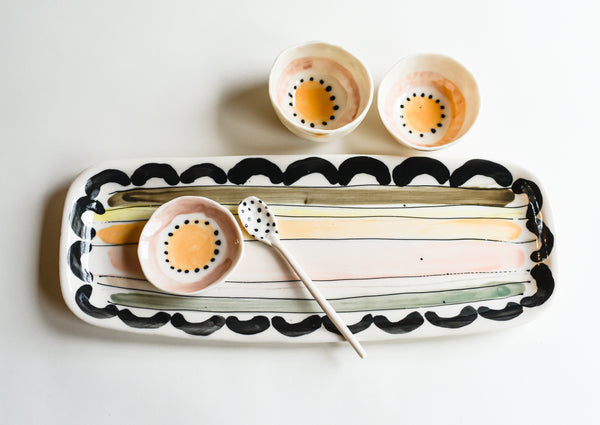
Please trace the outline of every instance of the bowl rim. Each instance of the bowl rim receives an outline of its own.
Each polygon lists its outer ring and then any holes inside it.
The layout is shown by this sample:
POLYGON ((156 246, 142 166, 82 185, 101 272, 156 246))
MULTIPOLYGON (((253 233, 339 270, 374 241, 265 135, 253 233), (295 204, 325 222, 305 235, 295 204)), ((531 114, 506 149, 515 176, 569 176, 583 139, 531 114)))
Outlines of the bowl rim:
POLYGON ((387 131, 397 142, 410 148, 422 151, 433 151, 442 149, 453 145, 459 142, 475 123, 477 119, 481 105, 481 99, 477 82, 472 73, 461 63, 455 59, 447 55, 436 53, 417 53, 402 57, 388 69, 381 81, 377 93, 377 106, 379 117, 387 131), (384 84, 390 78, 393 73, 401 64, 410 59, 418 58, 419 57, 433 57, 442 58, 451 62, 460 68, 473 82, 476 96, 478 100, 474 118, 468 129, 465 130, 462 135, 447 143, 437 146, 424 146, 416 145, 399 137, 391 128, 388 124, 383 115, 383 100, 385 97, 385 93, 383 93, 384 84))
POLYGON ((374 95, 374 82, 370 71, 363 61, 355 55, 339 45, 322 41, 315 40, 296 44, 285 49, 278 54, 274 61, 269 74, 268 89, 270 101, 277 112, 278 116, 294 127, 302 130, 314 135, 335 134, 351 128, 364 119, 371 107, 374 95), (332 47, 351 57, 359 63, 366 73, 369 85, 369 92, 368 99, 361 113, 354 118, 353 120, 342 126, 334 129, 318 129, 305 126, 297 123, 289 118, 275 100, 273 79, 274 81, 274 71, 275 67, 283 56, 291 51, 308 46, 320 46, 332 47))
POLYGON ((148 281, 158 289, 167 293, 179 295, 193 295, 209 289, 225 281, 235 270, 243 257, 244 251, 244 239, 243 234, 238 222, 235 218, 231 211, 219 203, 211 199, 200 196, 190 196, 189 195, 175 198, 160 205, 152 214, 145 225, 140 236, 140 242, 138 245, 137 253, 143 274, 148 281), (188 292, 172 290, 164 287, 161 282, 151 279, 147 273, 147 263, 152 261, 150 255, 145 259, 141 252, 143 244, 141 243, 144 236, 144 231, 151 222, 154 216, 159 212, 168 206, 176 203, 182 200, 191 198, 210 205, 216 208, 232 224, 237 236, 240 241, 238 250, 239 254, 232 264, 222 276, 205 287, 195 291, 188 292))

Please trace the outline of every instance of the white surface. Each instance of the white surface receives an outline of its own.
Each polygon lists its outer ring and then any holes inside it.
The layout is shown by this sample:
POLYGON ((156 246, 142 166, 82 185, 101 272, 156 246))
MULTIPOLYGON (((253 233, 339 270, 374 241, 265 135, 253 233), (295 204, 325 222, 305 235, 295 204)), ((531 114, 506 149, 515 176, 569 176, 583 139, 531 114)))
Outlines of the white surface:
POLYGON ((158 423, 265 424, 347 423, 461 423, 594 423, 599 369, 597 245, 599 220, 597 137, 599 106, 598 4, 591 2, 455 2, 340 2, 337 6, 318 1, 234 4, 227 2, 0 2, 0 179, 4 250, 0 260, 1 310, 0 422, 4 424, 158 423), (332 144, 314 144, 293 136, 277 120, 267 97, 267 75, 277 53, 289 46, 313 38, 341 44, 367 63, 377 84, 399 57, 420 52, 442 52, 462 62, 477 78, 482 100, 479 118, 463 141, 437 155, 512 161, 530 169, 544 184, 553 209, 560 267, 552 308, 528 325, 483 335, 422 341, 365 344, 369 359, 360 360, 346 345, 236 346, 145 337, 91 327, 68 311, 59 292, 57 253, 61 211, 67 186, 82 169, 103 160, 148 156, 201 156, 235 154, 315 154, 334 153, 415 154, 394 142, 379 120, 374 105, 356 132, 332 144))

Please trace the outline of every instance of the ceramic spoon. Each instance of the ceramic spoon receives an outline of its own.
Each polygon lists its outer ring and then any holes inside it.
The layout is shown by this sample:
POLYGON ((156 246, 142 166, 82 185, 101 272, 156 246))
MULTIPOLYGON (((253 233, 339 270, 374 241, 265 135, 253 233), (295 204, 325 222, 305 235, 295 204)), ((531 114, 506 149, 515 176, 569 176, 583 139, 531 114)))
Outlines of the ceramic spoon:
POLYGON ((289 252, 283 245, 280 240, 274 215, 270 212, 268 207, 263 201, 256 197, 252 196, 243 200, 238 207, 238 214, 241 222, 252 237, 259 241, 275 248, 294 270, 314 298, 336 327, 344 337, 352 346, 361 358, 366 358, 366 353, 358 341, 331 305, 325 298, 289 252))

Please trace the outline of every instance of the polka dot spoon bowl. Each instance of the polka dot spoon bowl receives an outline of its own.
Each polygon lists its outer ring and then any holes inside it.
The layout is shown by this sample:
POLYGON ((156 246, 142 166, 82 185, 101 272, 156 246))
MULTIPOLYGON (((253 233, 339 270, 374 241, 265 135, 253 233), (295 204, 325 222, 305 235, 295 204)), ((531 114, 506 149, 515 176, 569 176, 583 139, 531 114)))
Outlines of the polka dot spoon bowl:
POLYGON ((386 74, 378 91, 378 110, 383 123, 393 137, 402 144, 418 150, 437 150, 454 144, 470 129, 478 114, 480 102, 478 89, 474 77, 460 64, 447 56, 431 54, 423 54, 408 57, 401 60, 386 74))
POLYGON ((278 118, 291 132, 306 139, 316 141, 327 141, 350 133, 362 122, 371 104, 373 96, 373 83, 369 71, 361 61, 341 47, 325 43, 312 42, 292 47, 281 53, 272 67, 269 79, 269 95, 278 118))
POLYGON ((332 322, 361 358, 366 358, 366 353, 360 344, 338 314, 297 262, 288 250, 284 246, 280 240, 278 228, 275 217, 270 211, 267 205, 257 197, 252 196, 243 200, 238 207, 238 214, 240 221, 251 236, 255 239, 268 245, 273 247, 287 262, 296 273, 307 289, 332 322))
POLYGON ((157 209, 143 228, 138 247, 138 256, 144 275, 156 287, 166 292, 177 294, 194 294, 225 280, 241 259, 243 251, 243 236, 235 218, 228 209, 207 198, 191 196, 184 196, 172 200, 164 204, 157 209))

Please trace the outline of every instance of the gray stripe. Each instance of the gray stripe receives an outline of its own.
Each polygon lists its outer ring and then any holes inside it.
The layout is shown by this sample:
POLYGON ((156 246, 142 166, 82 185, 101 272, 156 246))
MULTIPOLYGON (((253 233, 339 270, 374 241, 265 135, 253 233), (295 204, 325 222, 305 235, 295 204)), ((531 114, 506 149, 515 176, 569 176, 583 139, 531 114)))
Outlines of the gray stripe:
MULTIPOLYGON (((309 299, 240 298, 226 297, 181 297, 169 295, 130 293, 118 293, 110 295, 111 301, 117 304, 125 306, 161 310, 185 310, 215 312, 253 312, 292 313, 318 313, 322 312, 316 301, 309 299)), ((340 298, 328 300, 337 312, 347 312, 389 310, 429 307, 483 301, 520 295, 525 292, 525 282, 513 282, 511 283, 492 283, 482 287, 431 292, 401 293, 371 296, 340 298)))

